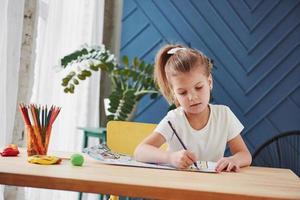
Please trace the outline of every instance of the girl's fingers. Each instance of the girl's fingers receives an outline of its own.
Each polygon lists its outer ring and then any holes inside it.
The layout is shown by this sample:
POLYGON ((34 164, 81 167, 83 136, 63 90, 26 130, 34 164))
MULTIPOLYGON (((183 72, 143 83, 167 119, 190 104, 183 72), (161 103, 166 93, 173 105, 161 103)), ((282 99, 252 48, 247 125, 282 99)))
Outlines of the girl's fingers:
POLYGON ((225 162, 224 158, 223 158, 219 160, 216 165, 216 169, 220 168, 221 165, 225 162))
POLYGON ((227 167, 227 170, 225 171, 232 172, 230 171, 238 172, 240 169, 238 165, 231 163, 229 163, 227 167))
POLYGON ((186 161, 188 165, 192 165, 195 161, 189 157, 188 156, 186 161))
POLYGON ((176 157, 175 157, 177 161, 173 162, 177 164, 174 164, 174 165, 181 169, 185 169, 191 166, 192 164, 193 166, 193 163, 197 161, 197 156, 193 153, 189 151, 185 150, 180 151, 176 152, 177 159, 176 157))
POLYGON ((235 172, 239 172, 240 171, 240 167, 236 165, 235 165, 233 169, 235 172))
POLYGON ((236 163, 237 162, 235 162, 230 159, 226 158, 223 158, 221 159, 217 162, 215 170, 218 172, 220 172, 225 169, 228 172, 232 171, 237 172, 241 169, 240 168, 236 163))
POLYGON ((180 166, 181 169, 186 169, 191 165, 186 161, 184 162, 182 162, 180 166))
POLYGON ((189 166, 189 162, 188 159, 184 159, 182 158, 178 164, 178 167, 181 169, 185 169, 189 166))
POLYGON ((216 165, 216 168, 219 168, 220 166, 225 160, 226 159, 222 158, 219 160, 218 161, 216 165))
POLYGON ((197 161, 197 156, 193 153, 189 151, 187 151, 187 154, 186 154, 188 158, 192 161, 192 163, 197 161))
POLYGON ((184 168, 187 168, 193 164, 193 161, 189 158, 187 158, 183 163, 184 168))
POLYGON ((191 164, 188 163, 190 162, 186 162, 185 165, 185 169, 187 169, 191 164))
POLYGON ((224 161, 220 163, 218 167, 216 167, 216 171, 220 172, 227 167, 228 163, 226 160, 222 160, 224 161))
POLYGON ((228 163, 228 165, 226 171, 229 172, 235 167, 232 163, 228 163))

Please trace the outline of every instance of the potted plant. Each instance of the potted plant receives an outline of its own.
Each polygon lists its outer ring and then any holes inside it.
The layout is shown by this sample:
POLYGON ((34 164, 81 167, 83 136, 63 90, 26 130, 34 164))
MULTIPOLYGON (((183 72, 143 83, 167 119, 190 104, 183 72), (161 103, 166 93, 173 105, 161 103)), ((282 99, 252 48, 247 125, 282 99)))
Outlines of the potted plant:
POLYGON ((62 85, 64 88, 64 92, 69 93, 74 93, 76 85, 92 75, 92 73, 101 70, 106 71, 112 82, 112 91, 108 98, 110 102, 108 110, 111 113, 107 116, 108 120, 126 120, 140 99, 147 94, 151 94, 150 98, 156 98, 159 93, 153 79, 153 64, 149 64, 135 57, 131 62, 127 56, 125 56, 121 59, 121 63, 117 63, 114 55, 109 52, 104 46, 83 46, 82 48, 71 53, 65 56, 61 59, 61 66, 64 68, 70 68, 68 73, 62 80, 62 85))

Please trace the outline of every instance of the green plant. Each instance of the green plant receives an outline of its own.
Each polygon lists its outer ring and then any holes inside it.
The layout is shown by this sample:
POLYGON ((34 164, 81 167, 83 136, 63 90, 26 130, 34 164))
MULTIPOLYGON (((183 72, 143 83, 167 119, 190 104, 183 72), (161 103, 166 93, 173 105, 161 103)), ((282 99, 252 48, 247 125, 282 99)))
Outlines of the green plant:
POLYGON ((85 46, 79 50, 75 51, 61 59, 61 66, 66 69, 67 67, 71 69, 67 75, 67 76, 62 79, 62 85, 64 88, 64 92, 69 93, 74 93, 76 84, 77 85, 83 80, 91 76, 93 71, 103 70, 108 73, 112 83, 112 91, 109 97, 110 102, 110 106, 108 110, 111 114, 107 116, 108 120, 126 120, 136 104, 141 98, 147 94, 151 94, 150 98, 156 98, 159 92, 155 85, 153 78, 153 64, 148 64, 136 57, 130 62, 129 58, 125 56, 121 59, 121 63, 119 65, 115 60, 115 56, 106 50, 104 46, 95 46, 91 47, 85 46))

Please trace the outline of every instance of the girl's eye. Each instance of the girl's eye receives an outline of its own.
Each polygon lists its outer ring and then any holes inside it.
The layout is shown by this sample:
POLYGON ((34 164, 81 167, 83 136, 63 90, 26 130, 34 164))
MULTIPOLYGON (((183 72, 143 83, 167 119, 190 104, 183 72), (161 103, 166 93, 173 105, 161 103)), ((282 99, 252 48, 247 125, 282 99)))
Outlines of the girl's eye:
POLYGON ((177 94, 184 96, 182 95, 186 95, 186 92, 181 92, 177 94))

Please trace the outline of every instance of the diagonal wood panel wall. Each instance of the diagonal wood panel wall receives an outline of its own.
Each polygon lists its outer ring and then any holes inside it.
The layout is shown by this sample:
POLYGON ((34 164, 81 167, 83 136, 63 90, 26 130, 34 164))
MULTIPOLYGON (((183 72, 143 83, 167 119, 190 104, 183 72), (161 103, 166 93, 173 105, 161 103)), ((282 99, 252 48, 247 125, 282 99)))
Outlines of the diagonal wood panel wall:
MULTIPOLYGON (((213 72, 214 80, 214 87, 213 94, 215 103, 229 105, 245 126, 243 136, 251 152, 267 139, 283 131, 300 129, 300 25, 300 1, 296 0, 203 0, 124 0, 122 24, 121 55, 137 56, 150 62, 154 62, 155 53, 163 44, 179 42, 201 50, 214 60, 216 67, 213 72)), ((153 122, 157 123, 167 113, 168 104, 161 98, 153 102, 148 98, 144 98, 139 106, 136 121, 153 122)))

